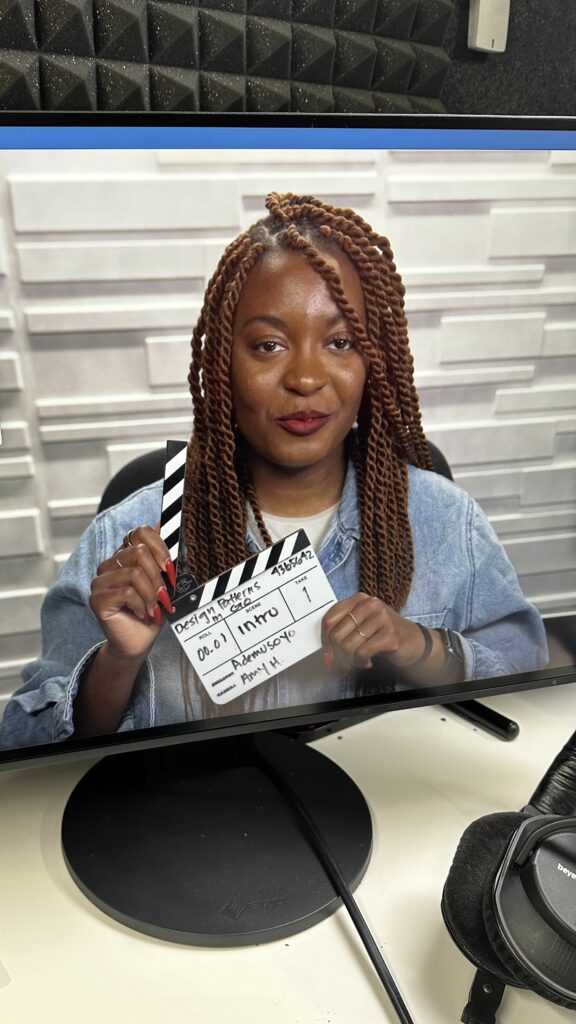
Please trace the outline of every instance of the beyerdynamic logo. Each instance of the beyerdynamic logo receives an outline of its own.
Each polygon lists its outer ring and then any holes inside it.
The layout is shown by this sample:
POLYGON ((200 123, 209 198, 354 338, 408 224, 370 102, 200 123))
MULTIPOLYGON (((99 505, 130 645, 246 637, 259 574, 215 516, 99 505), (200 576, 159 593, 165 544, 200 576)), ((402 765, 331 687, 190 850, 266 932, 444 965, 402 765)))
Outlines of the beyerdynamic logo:
POLYGON ((285 901, 285 897, 272 897, 256 900, 252 900, 245 903, 240 903, 236 898, 232 897, 222 908, 222 912, 237 921, 246 911, 262 910, 281 905, 285 901))
POLYGON ((576 880, 576 873, 565 867, 559 862, 556 868, 563 873, 571 878, 576 880))

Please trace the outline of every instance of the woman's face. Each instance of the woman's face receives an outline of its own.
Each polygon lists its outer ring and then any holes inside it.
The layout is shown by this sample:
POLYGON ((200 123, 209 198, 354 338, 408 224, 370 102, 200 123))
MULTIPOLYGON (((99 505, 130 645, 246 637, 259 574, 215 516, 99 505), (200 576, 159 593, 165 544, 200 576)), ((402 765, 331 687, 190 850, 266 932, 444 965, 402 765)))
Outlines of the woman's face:
MULTIPOLYGON (((365 358, 356 344, 353 332, 339 310, 323 278, 297 253, 290 249, 267 254, 250 272, 241 294, 234 322, 231 379, 234 416, 240 432, 252 450, 252 456, 290 471, 333 462, 340 465, 344 439, 354 424, 362 398, 367 374, 365 358)), ((364 300, 360 279, 350 260, 342 253, 337 255, 325 249, 321 255, 338 273, 345 295, 365 326, 364 300)))

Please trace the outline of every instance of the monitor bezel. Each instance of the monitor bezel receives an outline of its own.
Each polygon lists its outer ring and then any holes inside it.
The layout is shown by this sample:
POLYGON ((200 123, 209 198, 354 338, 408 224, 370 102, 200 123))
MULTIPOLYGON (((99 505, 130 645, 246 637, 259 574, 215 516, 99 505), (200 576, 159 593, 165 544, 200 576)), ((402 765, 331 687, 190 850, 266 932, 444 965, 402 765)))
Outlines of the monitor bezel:
MULTIPOLYGON (((420 689, 360 697, 203 720, 85 738, 0 750, 0 771, 41 765, 138 749, 240 735, 275 729, 304 728, 332 721, 361 720, 377 714, 550 687, 576 682, 576 665, 470 681, 455 685, 424 686, 420 689)), ((565 148, 576 150, 576 116, 533 116, 457 114, 337 114, 165 112, 108 112, 0 111, 0 129, 13 127, 32 128, 120 127, 125 128, 227 128, 231 127, 321 129, 341 130, 346 128, 400 130, 501 131, 508 133, 517 131, 574 133, 574 137, 565 148)), ((461 144, 455 150, 482 148, 461 144)), ((499 145, 498 149, 516 148, 499 145)))

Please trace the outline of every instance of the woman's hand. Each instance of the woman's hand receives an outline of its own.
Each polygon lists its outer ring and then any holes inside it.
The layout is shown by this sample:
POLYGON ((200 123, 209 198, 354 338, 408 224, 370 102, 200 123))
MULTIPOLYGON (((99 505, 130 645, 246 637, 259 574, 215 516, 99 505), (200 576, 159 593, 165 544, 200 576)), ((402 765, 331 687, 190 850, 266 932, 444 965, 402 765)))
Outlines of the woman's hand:
MULTIPOLYGON (((372 667, 374 655, 384 655, 392 662, 406 668, 419 661, 425 651, 426 643, 420 627, 413 622, 404 618, 378 598, 360 592, 338 602, 329 609, 322 621, 322 641, 326 668, 331 669, 334 658, 342 671, 348 671, 355 667, 364 669, 372 667)), ((444 659, 442 644, 434 630, 428 630, 433 645, 426 660, 426 668, 435 670, 440 667, 444 659)))
POLYGON ((122 546, 98 566, 97 573, 91 584, 90 608, 97 617, 107 639, 110 655, 125 660, 142 660, 154 642, 163 625, 162 605, 168 611, 174 610, 161 571, 165 572, 171 584, 175 584, 175 570, 167 548, 159 534, 159 527, 139 526, 128 532, 122 546))

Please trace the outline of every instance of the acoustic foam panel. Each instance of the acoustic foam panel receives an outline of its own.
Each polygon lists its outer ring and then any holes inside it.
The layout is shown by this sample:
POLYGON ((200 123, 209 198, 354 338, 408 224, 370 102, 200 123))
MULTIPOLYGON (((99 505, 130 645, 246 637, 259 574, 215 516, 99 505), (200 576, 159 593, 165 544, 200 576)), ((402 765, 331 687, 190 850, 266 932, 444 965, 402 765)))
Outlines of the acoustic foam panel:
POLYGON ((454 12, 454 0, 197 0, 5 0, 0 7, 0 109, 41 110, 157 110, 359 112, 442 112, 441 91, 450 60, 442 46, 454 12))

